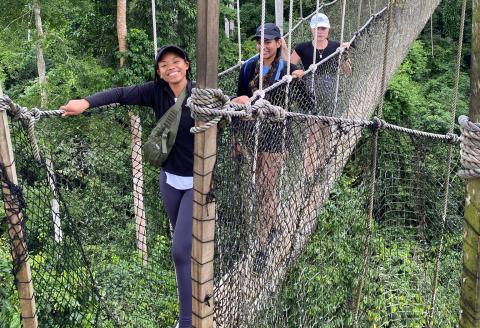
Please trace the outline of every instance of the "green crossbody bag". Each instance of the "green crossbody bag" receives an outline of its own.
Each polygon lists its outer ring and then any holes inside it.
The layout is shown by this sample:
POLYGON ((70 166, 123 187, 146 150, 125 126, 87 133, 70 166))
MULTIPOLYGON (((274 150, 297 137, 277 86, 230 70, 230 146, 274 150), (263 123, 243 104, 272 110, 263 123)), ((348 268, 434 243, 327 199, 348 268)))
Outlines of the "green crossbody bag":
POLYGON ((181 117, 181 108, 187 93, 187 88, 185 88, 180 95, 174 105, 173 104, 160 119, 151 132, 144 146, 144 155, 146 160, 155 167, 161 167, 167 158, 175 142, 181 117))

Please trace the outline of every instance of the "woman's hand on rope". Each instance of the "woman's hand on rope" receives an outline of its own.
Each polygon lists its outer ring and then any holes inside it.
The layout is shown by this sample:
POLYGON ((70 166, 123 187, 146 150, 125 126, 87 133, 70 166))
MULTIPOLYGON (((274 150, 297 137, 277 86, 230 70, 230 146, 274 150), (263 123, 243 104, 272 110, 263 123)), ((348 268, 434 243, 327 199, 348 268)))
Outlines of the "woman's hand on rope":
POLYGON ((349 42, 345 42, 341 44, 341 47, 345 49, 343 50, 348 50, 350 47, 351 43, 349 42))
POLYGON ((80 99, 78 100, 71 100, 66 104, 60 107, 60 109, 64 110, 64 112, 61 116, 73 116, 82 114, 84 111, 90 107, 90 105, 88 101, 84 99, 80 99))
POLYGON ((302 78, 304 75, 305 73, 306 72, 300 69, 293 71, 291 75, 298 78, 302 78))
POLYGON ((249 104, 250 102, 250 98, 247 96, 241 96, 237 97, 233 99, 232 98, 232 102, 239 104, 249 104))

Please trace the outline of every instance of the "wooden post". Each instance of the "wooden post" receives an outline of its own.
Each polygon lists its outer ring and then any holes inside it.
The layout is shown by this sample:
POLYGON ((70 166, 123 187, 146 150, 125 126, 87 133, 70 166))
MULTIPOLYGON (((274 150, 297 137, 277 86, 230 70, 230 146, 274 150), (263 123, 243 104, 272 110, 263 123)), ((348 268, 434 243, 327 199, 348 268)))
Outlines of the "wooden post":
POLYGON ((15 265, 15 270, 16 284, 19 296, 19 300, 23 327, 28 328, 38 327, 36 312, 36 307, 30 266, 28 262, 28 254, 27 247, 24 240, 24 234, 21 223, 22 221, 22 215, 17 197, 13 195, 7 183, 7 179, 12 183, 16 185, 18 184, 16 173, 7 115, 4 110, 0 110, 0 164, 5 167, 5 172, 1 174, 2 181, 4 208, 7 216, 8 224, 8 228, 11 244, 11 252, 13 261, 15 265))
MULTIPOLYGON (((193 202, 192 253, 192 312, 193 328, 213 328, 213 272, 215 219, 216 215, 215 202, 206 198, 211 186, 213 169, 216 159, 216 142, 217 130, 215 126, 206 131, 195 135, 194 158, 194 191, 193 202)), ((219 21, 219 0, 197 0, 197 49, 196 53, 197 65, 197 88, 217 88, 219 21)), ((204 122, 196 121, 196 126, 200 125, 204 122)))
MULTIPOLYGON (((466 194, 466 200, 464 220, 463 266, 461 294, 461 305, 460 328, 480 328, 480 178, 474 178, 467 181, 466 194)), ((480 122, 480 17, 480 0, 472 0, 472 32, 471 67, 471 93, 469 117, 472 122, 480 122)))

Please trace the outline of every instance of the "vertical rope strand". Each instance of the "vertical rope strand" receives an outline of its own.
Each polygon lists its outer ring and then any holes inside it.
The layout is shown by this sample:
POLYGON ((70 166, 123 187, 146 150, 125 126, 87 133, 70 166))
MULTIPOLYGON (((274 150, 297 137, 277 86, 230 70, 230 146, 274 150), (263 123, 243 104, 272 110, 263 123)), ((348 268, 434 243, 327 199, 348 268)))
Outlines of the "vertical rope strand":
POLYGON ((151 0, 152 12, 152 22, 153 40, 153 44, 154 50, 153 54, 154 58, 155 58, 158 47, 157 38, 157 32, 156 25, 157 27, 156 20, 156 7, 155 0, 151 0))
POLYGON ((260 58, 259 83, 259 90, 263 90, 263 75, 264 57, 263 59, 264 53, 264 34, 265 30, 266 10, 266 1, 262 0, 262 7, 261 28, 261 33, 260 54, 260 58))
MULTIPOLYGON (((352 326, 355 328, 358 326, 359 315, 363 289, 370 258, 370 244, 373 232, 373 211, 376 188, 378 147, 379 131, 379 127, 377 127, 374 133, 372 145, 371 176, 372 178, 370 190, 370 197, 368 213, 367 230, 367 234, 365 243, 364 256, 362 265, 362 269, 355 297, 353 316, 353 322, 352 326)), ((390 38, 391 28, 391 20, 393 12, 393 4, 392 0, 389 0, 388 6, 387 29, 385 38, 384 57, 381 86, 381 95, 383 96, 386 82, 386 68, 390 38)), ((378 115, 380 119, 383 112, 383 97, 382 98, 378 115)))
MULTIPOLYGON (((337 71, 336 78, 335 99, 333 111, 332 116, 335 116, 336 111, 338 103, 338 98, 340 79, 341 62, 342 60, 343 52, 340 52, 338 56, 337 71)), ((342 12, 341 31, 340 41, 340 45, 341 47, 344 41, 345 22, 346 12, 346 5, 347 1, 343 0, 342 12)))
POLYGON ((354 304, 353 319, 352 327, 354 328, 358 327, 359 313, 362 294, 363 289, 365 281, 366 272, 368 267, 370 251, 370 244, 372 236, 373 226, 373 215, 374 201, 376 188, 376 178, 377 164, 378 148, 379 128, 377 128, 374 133, 371 150, 371 169, 370 173, 372 178, 370 188, 370 194, 368 214, 367 229, 367 234, 366 238, 362 266, 363 267, 359 283, 356 292, 354 304))
MULTIPOLYGON (((315 81, 317 65, 316 67, 315 63, 316 65, 316 56, 317 50, 316 48, 318 31, 318 27, 315 27, 314 37, 313 42, 313 60, 312 65, 315 65, 315 67, 312 73, 312 77, 311 88, 313 94, 315 95, 315 81)), ((316 10, 314 15, 318 15, 320 7, 320 5, 319 0, 317 0, 316 3, 316 10)), ((309 68, 305 67, 303 68, 307 69, 309 68)))
POLYGON ((291 58, 292 38, 293 33, 292 29, 293 13, 293 0, 290 0, 289 17, 289 30, 288 35, 289 33, 288 40, 288 45, 287 64, 287 75, 289 75, 291 74, 290 70, 291 58))
POLYGON ((242 61, 242 49, 241 38, 241 34, 240 23, 241 25, 240 18, 240 0, 237 0, 237 23, 237 32, 238 50, 238 63, 241 63, 242 61))
POLYGON ((363 6, 363 0, 359 0, 358 8, 357 19, 357 31, 361 26, 361 21, 363 6))
POLYGON ((384 48, 384 56, 383 60, 382 73, 380 93, 380 102, 377 113, 377 116, 381 118, 383 114, 384 101, 384 97, 386 90, 386 86, 388 58, 388 51, 390 46, 390 42, 391 24, 393 12, 393 1, 389 0, 388 7, 387 24, 386 28, 387 28, 385 39, 384 48))
MULTIPOLYGON (((447 166, 445 174, 445 183, 442 218, 440 230, 440 243, 435 265, 435 269, 432 290, 432 298, 427 317, 427 326, 428 328, 432 327, 433 315, 434 315, 439 272, 440 268, 440 260, 443 252, 444 242, 444 234, 446 219, 448 212, 449 189, 451 172, 452 160, 453 146, 450 142, 448 149, 447 166)), ((449 132, 451 135, 454 130, 456 113, 458 98, 459 85, 463 44, 466 8, 466 0, 462 0, 462 5, 461 20, 456 62, 456 68, 454 90, 451 107, 451 118, 449 132)))

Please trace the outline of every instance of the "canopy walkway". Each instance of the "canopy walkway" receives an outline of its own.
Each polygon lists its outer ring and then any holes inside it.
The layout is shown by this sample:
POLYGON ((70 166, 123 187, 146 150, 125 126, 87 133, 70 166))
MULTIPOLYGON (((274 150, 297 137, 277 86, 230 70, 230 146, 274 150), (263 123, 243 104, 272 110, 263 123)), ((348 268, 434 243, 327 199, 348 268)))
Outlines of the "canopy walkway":
MULTIPOLYGON (((342 28, 333 29, 333 38, 351 40, 353 45, 347 54, 341 50, 308 69, 302 80, 286 78, 254 95, 254 105, 244 106, 232 104, 225 95, 234 95, 240 64, 220 74, 219 85, 223 92, 197 90, 189 100, 194 117, 214 124, 220 120, 212 187, 207 197, 217 209, 209 214, 215 227, 214 294, 200 301, 213 307, 215 327, 382 327, 452 327, 458 322, 462 199, 448 200, 448 188, 461 196, 462 184, 454 174, 459 168, 442 165, 459 156, 458 137, 451 133, 442 135, 400 127, 371 116, 381 106, 386 84, 405 57, 411 45, 435 10, 440 0, 406 0, 387 8, 387 1, 354 0, 343 9, 341 0, 320 6, 333 22, 342 23, 342 28), (343 74, 340 66, 347 56, 353 68, 352 74, 343 74), (438 309, 437 299, 449 306, 438 309)), ((36 301, 31 313, 43 327, 152 327, 174 325, 164 318, 175 312, 175 280, 168 250, 168 224, 158 198, 158 171, 142 161, 141 142, 155 123, 150 110, 119 107, 100 108, 78 118, 60 118, 61 111, 26 110, 6 97, 0 99, 0 108, 12 118, 10 127, 15 163, 2 165, 3 190, 14 258, 14 274, 24 273, 28 262, 32 278, 17 282, 31 289, 20 291, 20 302, 36 301), (8 174, 16 166, 16 178, 8 174), (139 113, 135 119, 128 111, 139 113)), ((302 18, 289 32, 293 43, 307 39, 309 17, 302 18)))

